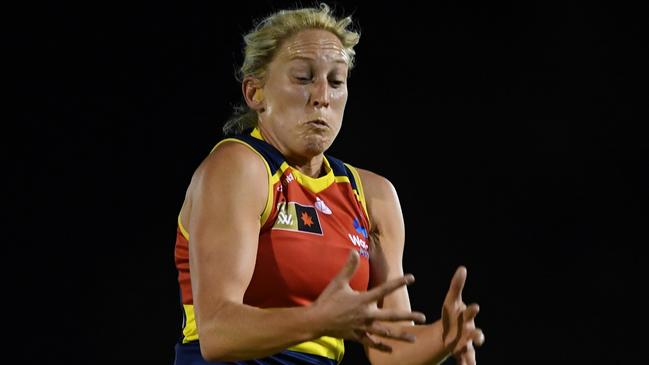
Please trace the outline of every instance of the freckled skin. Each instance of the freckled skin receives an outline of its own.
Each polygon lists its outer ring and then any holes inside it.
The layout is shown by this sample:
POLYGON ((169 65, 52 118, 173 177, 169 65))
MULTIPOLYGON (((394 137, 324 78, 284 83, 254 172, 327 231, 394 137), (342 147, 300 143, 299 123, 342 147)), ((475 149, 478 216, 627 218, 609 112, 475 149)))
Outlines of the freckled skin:
POLYGON ((322 164, 322 155, 330 147, 341 128, 348 93, 346 84, 349 58, 340 41, 334 34, 323 30, 310 29, 299 32, 286 40, 268 67, 267 75, 263 88, 263 110, 259 115, 259 127, 264 138, 281 151, 291 164, 309 175, 319 175, 322 164))

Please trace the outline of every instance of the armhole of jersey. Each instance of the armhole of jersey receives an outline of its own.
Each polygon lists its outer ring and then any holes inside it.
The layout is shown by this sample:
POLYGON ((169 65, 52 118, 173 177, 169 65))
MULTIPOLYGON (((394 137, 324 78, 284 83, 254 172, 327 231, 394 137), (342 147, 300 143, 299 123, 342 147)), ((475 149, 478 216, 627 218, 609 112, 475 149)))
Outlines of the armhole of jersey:
POLYGON ((264 209, 260 215, 260 226, 264 226, 272 210, 273 194, 274 181, 273 176, 271 173, 269 165, 265 158, 253 147, 249 144, 241 140, 234 138, 228 138, 221 141, 214 146, 210 152, 211 154, 220 144, 227 142, 234 142, 239 143, 247 147, 252 151, 259 156, 259 157, 263 162, 267 172, 268 182, 268 191, 267 200, 264 209))
POLYGON ((356 185, 357 187, 359 199, 364 210, 367 218, 370 225, 371 227, 371 222, 369 212, 368 212, 365 198, 363 186, 362 181, 358 172, 354 167, 346 163, 345 164, 349 169, 352 173, 353 176, 356 181, 356 185))
POLYGON ((181 233, 185 239, 189 241, 189 234, 188 232, 182 224, 181 213, 179 213, 178 216, 178 226, 181 233))

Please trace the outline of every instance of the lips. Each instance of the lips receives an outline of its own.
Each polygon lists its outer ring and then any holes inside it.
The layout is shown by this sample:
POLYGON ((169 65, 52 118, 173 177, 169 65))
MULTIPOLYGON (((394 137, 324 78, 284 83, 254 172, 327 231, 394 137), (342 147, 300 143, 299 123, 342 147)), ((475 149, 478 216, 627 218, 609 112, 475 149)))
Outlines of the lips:
POLYGON ((309 121, 308 120, 307 124, 322 127, 328 127, 328 124, 322 119, 314 119, 309 121))

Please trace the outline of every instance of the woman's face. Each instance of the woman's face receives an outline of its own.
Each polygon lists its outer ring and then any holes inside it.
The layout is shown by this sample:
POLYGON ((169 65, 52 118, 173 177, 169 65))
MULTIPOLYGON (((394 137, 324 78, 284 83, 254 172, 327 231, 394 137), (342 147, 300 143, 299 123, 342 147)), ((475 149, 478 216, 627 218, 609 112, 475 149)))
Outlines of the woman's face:
POLYGON ((331 146, 341 127, 343 116, 348 94, 347 87, 347 79, 349 58, 337 36, 325 30, 312 29, 299 32, 284 41, 274 59, 269 65, 263 90, 263 110, 259 115, 259 126, 263 135, 283 153, 294 158, 309 158, 322 153, 331 146))

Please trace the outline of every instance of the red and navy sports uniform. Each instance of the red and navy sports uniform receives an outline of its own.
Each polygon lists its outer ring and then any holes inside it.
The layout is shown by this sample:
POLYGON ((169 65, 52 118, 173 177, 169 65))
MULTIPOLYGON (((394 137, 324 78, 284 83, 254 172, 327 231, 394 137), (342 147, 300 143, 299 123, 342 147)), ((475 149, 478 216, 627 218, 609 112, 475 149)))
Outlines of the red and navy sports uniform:
MULTIPOLYGON (((369 279, 369 249, 368 238, 369 220, 361 180, 354 167, 330 156, 326 155, 323 162, 325 174, 317 178, 312 178, 291 167, 276 148, 264 141, 257 128, 248 133, 225 139, 219 143, 240 143, 248 147, 262 159, 268 172, 269 188, 266 206, 260 217, 261 226, 255 267, 251 281, 244 295, 244 303, 261 308, 305 306, 313 302, 345 264, 351 250, 357 250, 362 258, 359 267, 349 284, 356 291, 367 290, 369 279)), ((195 321, 188 260, 189 235, 179 216, 175 254, 184 313, 183 336, 177 347, 176 365, 199 364, 198 332, 195 321)), ((326 336, 292 346, 285 351, 268 358, 235 363, 242 364, 333 364, 340 362, 344 353, 344 340, 326 336)))

